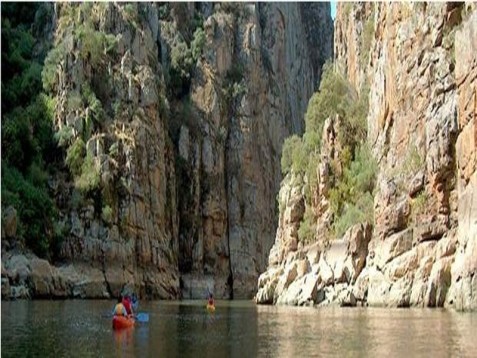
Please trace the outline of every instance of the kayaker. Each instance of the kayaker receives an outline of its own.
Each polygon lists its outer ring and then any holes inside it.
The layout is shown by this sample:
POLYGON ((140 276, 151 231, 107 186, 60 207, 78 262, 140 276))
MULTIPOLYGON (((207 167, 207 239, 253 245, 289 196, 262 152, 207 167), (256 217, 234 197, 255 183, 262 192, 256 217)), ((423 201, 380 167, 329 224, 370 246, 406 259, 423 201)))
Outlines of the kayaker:
POLYGON ((117 303, 114 308, 113 313, 116 316, 123 316, 127 317, 128 315, 126 310, 122 302, 123 301, 121 297, 118 297, 118 299, 117 303))
POLYGON ((213 295, 212 293, 209 293, 208 304, 209 306, 213 306, 215 305, 213 295))
POLYGON ((123 296, 122 303, 126 311, 128 316, 134 315, 133 308, 132 310, 131 298, 128 296, 130 295, 123 296))
POLYGON ((133 311, 137 311, 139 302, 138 301, 137 295, 134 292, 131 297, 131 306, 133 311))

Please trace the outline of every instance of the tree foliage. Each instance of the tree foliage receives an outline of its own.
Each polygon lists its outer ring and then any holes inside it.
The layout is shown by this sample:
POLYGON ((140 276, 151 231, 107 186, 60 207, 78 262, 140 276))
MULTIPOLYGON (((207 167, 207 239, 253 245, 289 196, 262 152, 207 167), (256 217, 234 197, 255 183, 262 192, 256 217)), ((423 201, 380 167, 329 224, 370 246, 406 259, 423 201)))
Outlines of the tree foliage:
MULTIPOLYGON (((376 164, 370 152, 365 145, 367 132, 368 88, 362 88, 360 96, 342 74, 336 71, 331 63, 325 64, 319 91, 314 94, 310 100, 305 117, 305 132, 301 138, 295 135, 286 139, 282 149, 281 166, 283 175, 292 172, 304 175, 304 191, 307 208, 312 204, 313 193, 317 190, 318 180, 317 169, 319 162, 324 124, 327 118, 339 115, 341 119, 339 123, 337 136, 341 147, 339 163, 331 162, 331 178, 334 184, 329 194, 330 207, 334 218, 334 230, 337 235, 342 235, 347 228, 358 222, 367 221, 372 222, 373 208, 373 192, 375 184, 376 164)), ((316 221, 310 208, 305 215, 299 231, 299 239, 305 242, 310 242, 310 235, 314 235, 316 221)))
POLYGON ((335 218, 335 223, 334 225, 335 233, 338 237, 344 234, 347 229, 355 224, 366 221, 373 224, 373 215, 374 209, 373 196, 374 192, 377 168, 377 164, 366 145, 362 145, 356 150, 355 159, 345 168, 343 176, 338 180, 337 184, 330 192, 330 205, 335 218))
POLYGON ((35 39, 32 30, 37 12, 45 4, 25 3, 2 4, 2 143, 2 191, 2 208, 12 205, 18 212, 18 238, 23 238, 27 246, 41 256, 48 256, 59 238, 55 229, 57 210, 49 192, 47 183, 51 168, 46 166, 47 162, 54 164, 58 156, 53 133, 53 115, 54 101, 41 92, 42 86, 41 74, 42 65, 34 54, 35 39))

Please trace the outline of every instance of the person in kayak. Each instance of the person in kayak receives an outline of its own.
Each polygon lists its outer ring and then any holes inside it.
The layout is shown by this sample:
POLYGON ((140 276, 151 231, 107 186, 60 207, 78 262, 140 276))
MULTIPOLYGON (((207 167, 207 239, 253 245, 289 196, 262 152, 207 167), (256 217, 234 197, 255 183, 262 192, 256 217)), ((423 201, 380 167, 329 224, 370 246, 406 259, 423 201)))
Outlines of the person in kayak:
POLYGON ((137 296, 134 292, 131 296, 131 306, 133 311, 137 311, 138 309, 138 304, 139 304, 137 296))
POLYGON ((126 311, 128 316, 133 316, 134 314, 133 310, 132 305, 131 299, 129 295, 125 295, 122 300, 122 304, 124 307, 126 311))
POLYGON ((117 303, 114 308, 113 311, 113 315, 116 316, 123 316, 127 317, 128 315, 126 310, 122 302, 124 300, 120 297, 119 296, 117 303))
POLYGON ((215 306, 214 297, 213 299, 213 294, 209 292, 208 303, 208 305, 212 307, 213 306, 215 306))

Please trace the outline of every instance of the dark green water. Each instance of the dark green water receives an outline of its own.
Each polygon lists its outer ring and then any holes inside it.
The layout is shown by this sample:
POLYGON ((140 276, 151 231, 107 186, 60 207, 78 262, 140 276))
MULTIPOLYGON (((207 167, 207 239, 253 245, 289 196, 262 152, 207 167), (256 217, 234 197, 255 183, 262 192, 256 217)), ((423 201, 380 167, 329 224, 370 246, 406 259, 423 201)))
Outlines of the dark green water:
POLYGON ((115 332, 111 329, 111 319, 104 316, 113 308, 114 301, 74 300, 70 301, 30 301, 2 302, 1 333, 1 357, 246 357, 351 357, 475 357, 477 353, 477 314, 422 309, 308 308, 258 306, 248 301, 218 301, 215 314, 207 313, 204 301, 165 302, 161 301, 141 302, 139 312, 148 312, 151 320, 132 329, 115 332))

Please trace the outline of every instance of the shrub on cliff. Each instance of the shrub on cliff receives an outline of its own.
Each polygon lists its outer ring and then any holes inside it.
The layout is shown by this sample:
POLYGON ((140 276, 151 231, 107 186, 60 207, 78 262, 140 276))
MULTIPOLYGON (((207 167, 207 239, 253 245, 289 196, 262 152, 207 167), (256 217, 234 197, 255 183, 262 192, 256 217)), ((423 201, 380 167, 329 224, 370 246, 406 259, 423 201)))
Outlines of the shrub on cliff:
POLYGON ((361 222, 366 222, 373 223, 374 217, 373 215, 374 211, 373 194, 375 186, 377 168, 377 164, 366 145, 363 145, 356 150, 355 157, 344 170, 343 176, 337 181, 337 185, 330 191, 330 206, 335 217, 334 226, 335 233, 337 237, 342 236, 349 227, 361 222))
POLYGON ((192 56, 195 61, 197 61, 202 53, 204 45, 206 40, 205 33, 203 29, 199 27, 195 30, 192 42, 191 43, 191 48, 192 56))
POLYGON ((82 162, 81 168, 80 175, 76 177, 75 182, 76 187, 82 192, 86 193, 94 190, 99 188, 100 182, 100 176, 99 169, 96 165, 93 156, 88 153, 82 162))
POLYGON ((314 132, 318 134, 318 143, 316 143, 319 147, 324 123, 327 118, 335 116, 337 114, 345 118, 353 102, 356 98, 354 91, 350 84, 343 75, 333 69, 333 63, 327 62, 323 67, 323 72, 319 90, 310 99, 305 117, 306 133, 310 133, 314 132))
POLYGON ((312 243, 315 239, 316 229, 316 222, 317 220, 313 212, 313 210, 310 206, 306 206, 306 207, 303 219, 300 224, 298 231, 298 240, 304 243, 304 244, 308 244, 312 243))
POLYGON ((333 65, 327 62, 324 66, 320 89, 310 99, 305 117, 305 132, 302 139, 293 136, 285 140, 282 152, 282 171, 284 175, 290 170, 315 175, 313 168, 317 165, 318 154, 321 149, 321 139, 325 120, 338 114, 344 119, 338 134, 343 144, 348 145, 353 149, 355 145, 365 139, 366 131, 367 95, 359 97, 345 77, 333 69, 333 65))
POLYGON ((298 171, 300 166, 299 161, 304 158, 302 157, 303 146, 302 141, 300 137, 296 135, 293 135, 285 140, 282 148, 281 165, 282 172, 284 175, 288 173, 293 169, 294 171, 298 171))
MULTIPOLYGON (((325 64, 319 91, 314 94, 310 100, 305 117, 306 128, 302 138, 295 135, 285 140, 282 152, 281 165, 283 174, 287 174, 291 171, 305 176, 304 185, 305 200, 308 206, 314 205, 312 199, 317 188, 318 182, 317 168, 319 163, 324 122, 327 118, 339 115, 341 119, 337 135, 341 150, 339 162, 332 162, 330 179, 334 184, 329 194, 330 207, 334 218, 334 230, 337 235, 342 235, 346 229, 358 222, 366 221, 373 222, 373 202, 372 197, 375 183, 376 165, 371 153, 362 143, 366 141, 367 127, 366 119, 368 108, 368 88, 362 88, 360 97, 344 76, 334 69, 331 63, 325 64)), ((300 227, 299 234, 300 241, 310 242, 310 235, 314 235, 316 220, 311 214, 313 210, 308 210, 300 227)))
POLYGON ((60 14, 58 20, 58 34, 57 38, 59 39, 48 53, 45 59, 42 77, 43 87, 48 92, 55 92, 58 83, 57 68, 67 57, 71 55, 68 43, 74 43, 73 53, 80 58, 86 63, 90 64, 96 71, 96 75, 98 76, 108 60, 115 56, 115 50, 117 46, 117 39, 114 35, 97 30, 93 20, 97 13, 92 10, 94 6, 101 6, 98 4, 84 3, 79 6, 66 3, 62 5, 60 14))
MULTIPOLYGON (((363 119, 355 119, 357 112, 366 112, 361 108, 368 105, 366 101, 359 101, 357 94, 347 80, 338 72, 333 69, 333 65, 327 61, 323 68, 323 73, 319 91, 314 94, 310 99, 305 117, 305 131, 300 145, 295 137, 288 145, 286 140, 283 147, 285 151, 290 151, 290 147, 294 147, 292 151, 294 159, 290 160, 286 159, 282 166, 282 171, 285 175, 291 167, 296 171, 304 173, 308 166, 308 160, 314 152, 314 154, 320 151, 322 133, 325 120, 338 114, 345 119, 346 125, 341 128, 352 134, 354 130, 363 133, 363 119)), ((337 134, 344 137, 349 135, 342 133, 337 134)), ((364 116, 364 129, 365 127, 365 118, 364 116)))
POLYGON ((74 176, 79 176, 81 173, 82 164, 86 153, 85 148, 85 143, 81 138, 77 138, 73 143, 68 149, 65 161, 69 168, 71 172, 74 176))
MULTIPOLYGON (((107 114, 103 104, 109 101, 111 78, 107 64, 115 60, 117 40, 114 35, 103 31, 98 27, 99 17, 103 10, 102 4, 84 3, 79 5, 75 4, 62 4, 59 12, 57 34, 57 41, 46 57, 42 75, 44 89, 54 95, 58 93, 58 85, 59 77, 57 73, 59 69, 80 59, 86 68, 90 67, 91 71, 84 71, 85 77, 82 83, 74 89, 69 89, 67 93, 66 111, 75 114, 75 124, 64 123, 55 135, 58 145, 66 149, 66 155, 65 162, 69 168, 78 189, 84 192, 88 192, 98 188, 100 184, 98 170, 94 164, 94 158, 87 155, 85 145, 95 131, 100 131, 107 114)), ((139 15, 137 5, 126 4, 123 8, 123 15, 127 21, 136 21, 139 15)), ((70 68, 63 68, 61 72, 66 73, 70 68)))

